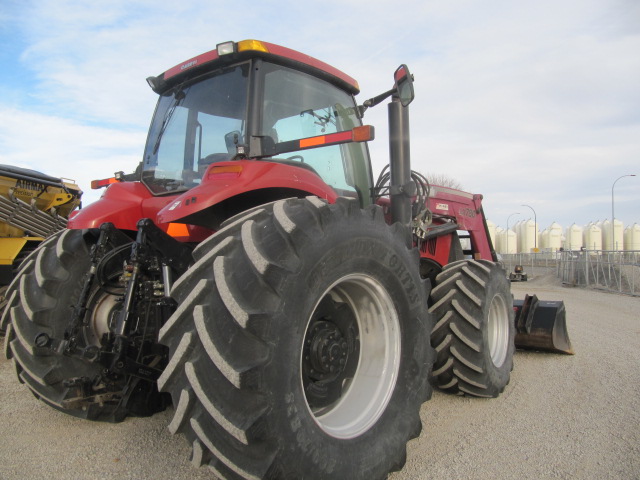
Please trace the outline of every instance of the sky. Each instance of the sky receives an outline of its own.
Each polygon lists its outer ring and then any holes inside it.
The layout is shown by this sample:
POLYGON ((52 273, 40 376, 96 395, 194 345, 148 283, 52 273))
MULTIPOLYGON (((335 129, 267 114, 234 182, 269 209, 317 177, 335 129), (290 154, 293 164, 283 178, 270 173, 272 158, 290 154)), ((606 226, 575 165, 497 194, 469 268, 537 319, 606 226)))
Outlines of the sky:
MULTIPOLYGON (((640 221, 640 4, 637 0, 437 1, 326 0, 322 2, 183 0, 176 2, 121 0, 0 0, 0 163, 29 168, 54 176, 74 179, 84 191, 84 205, 97 200, 101 192, 90 190, 90 180, 109 177, 116 171, 132 172, 140 160, 157 97, 144 80, 226 41, 253 38, 287 46, 327 62, 357 79, 361 88, 359 103, 392 87, 394 69, 406 63, 414 75, 416 97, 410 108, 412 168, 425 174, 439 174, 456 180, 467 191, 484 194, 485 215, 499 227, 536 217, 541 231, 555 221, 564 227, 611 219, 613 187, 616 217, 627 226, 640 221)), ((376 139, 369 143, 375 178, 388 160, 387 111, 383 104, 366 112, 365 123, 376 126, 376 139)))

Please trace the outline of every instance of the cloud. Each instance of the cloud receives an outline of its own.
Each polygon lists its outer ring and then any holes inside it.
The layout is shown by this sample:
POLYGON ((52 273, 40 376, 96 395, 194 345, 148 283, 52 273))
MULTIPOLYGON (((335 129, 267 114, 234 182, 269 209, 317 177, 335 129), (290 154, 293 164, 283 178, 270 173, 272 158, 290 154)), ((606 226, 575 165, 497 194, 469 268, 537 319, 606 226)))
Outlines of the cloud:
POLYGON ((89 190, 90 180, 111 177, 116 170, 133 171, 140 160, 145 138, 145 131, 123 132, 119 130, 85 125, 63 118, 25 112, 13 109, 0 108, 0 163, 33 169, 55 177, 63 177, 75 180, 85 192, 83 199, 85 204, 95 201, 100 193, 89 190))

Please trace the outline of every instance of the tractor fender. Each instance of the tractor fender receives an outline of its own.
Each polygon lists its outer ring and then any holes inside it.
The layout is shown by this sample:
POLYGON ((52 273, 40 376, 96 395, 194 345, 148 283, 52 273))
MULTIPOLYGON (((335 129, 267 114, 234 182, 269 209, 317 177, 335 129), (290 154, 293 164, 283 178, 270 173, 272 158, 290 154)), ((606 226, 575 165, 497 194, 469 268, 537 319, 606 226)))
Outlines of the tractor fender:
POLYGON ((68 228, 73 229, 98 228, 102 223, 109 222, 114 224, 118 229, 136 231, 138 220, 146 217, 155 219, 157 211, 177 197, 175 196, 154 197, 144 185, 138 182, 123 182, 111 184, 105 191, 99 200, 85 207, 70 219, 68 223, 68 228))
POLYGON ((256 205, 284 198, 313 195, 325 199, 331 203, 335 202, 338 196, 311 167, 305 164, 295 166, 291 163, 249 160, 221 162, 209 166, 202 178, 202 183, 174 199, 158 212, 157 219, 159 223, 180 222, 206 226, 215 229, 220 222, 233 215, 256 205), (220 206, 221 211, 217 215, 212 207, 220 206))

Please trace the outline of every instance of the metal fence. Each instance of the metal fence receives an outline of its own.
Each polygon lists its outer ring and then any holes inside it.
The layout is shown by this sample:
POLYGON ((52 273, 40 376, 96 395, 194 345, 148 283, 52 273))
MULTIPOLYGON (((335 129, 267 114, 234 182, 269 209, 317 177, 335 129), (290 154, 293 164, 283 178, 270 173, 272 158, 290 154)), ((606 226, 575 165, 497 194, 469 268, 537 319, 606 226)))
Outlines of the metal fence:
POLYGON ((614 292, 636 296, 640 296, 640 251, 618 251, 584 250, 582 251, 566 251, 560 252, 560 261, 558 267, 558 276, 562 279, 563 283, 580 286, 589 286, 614 292))
POLYGON ((634 296, 640 296, 640 251, 614 251, 592 250, 580 250, 578 251, 564 251, 502 255, 502 259, 508 272, 512 272, 516 265, 522 265, 530 277, 554 273, 567 285, 591 287, 634 296))

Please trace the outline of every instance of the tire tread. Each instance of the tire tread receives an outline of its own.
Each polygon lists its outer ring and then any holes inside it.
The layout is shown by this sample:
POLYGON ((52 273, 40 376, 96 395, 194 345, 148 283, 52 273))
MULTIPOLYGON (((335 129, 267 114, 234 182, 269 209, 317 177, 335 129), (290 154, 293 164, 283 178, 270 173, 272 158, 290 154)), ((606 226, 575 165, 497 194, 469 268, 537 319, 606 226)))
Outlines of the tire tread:
MULTIPOLYGON (((495 397, 502 392, 509 381, 509 373, 512 368, 513 345, 509 346, 507 357, 502 367, 496 368, 488 357, 488 347, 485 343, 483 332, 488 322, 483 313, 488 300, 486 296, 487 289, 496 289, 501 292, 508 291, 509 287, 503 269, 494 263, 486 260, 469 260, 465 259, 446 265, 436 279, 437 283, 431 293, 431 306, 429 310, 435 317, 436 323, 432 331, 431 342, 436 351, 436 359, 432 374, 432 381, 444 391, 455 394, 482 397, 495 397)), ((510 341, 512 345, 514 336, 513 312, 509 312, 510 341)))

